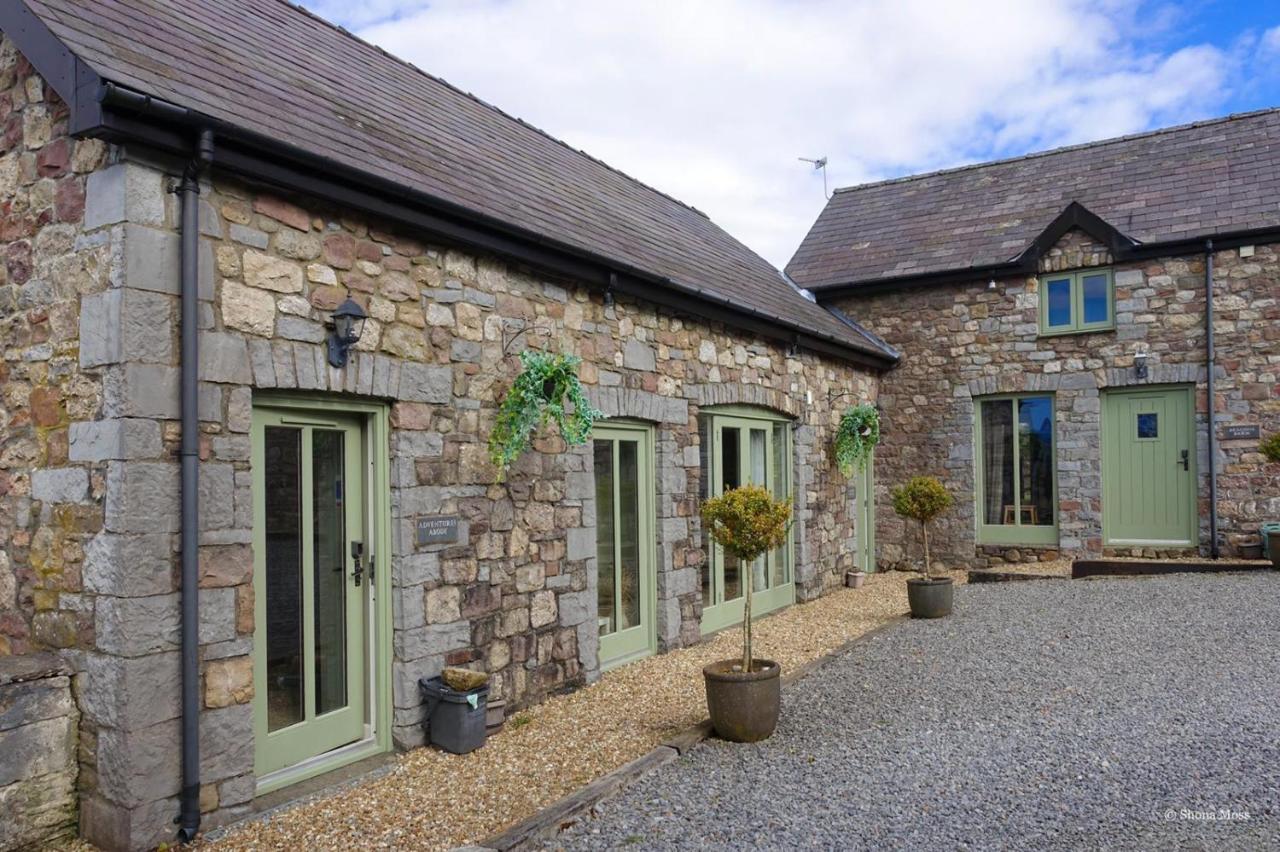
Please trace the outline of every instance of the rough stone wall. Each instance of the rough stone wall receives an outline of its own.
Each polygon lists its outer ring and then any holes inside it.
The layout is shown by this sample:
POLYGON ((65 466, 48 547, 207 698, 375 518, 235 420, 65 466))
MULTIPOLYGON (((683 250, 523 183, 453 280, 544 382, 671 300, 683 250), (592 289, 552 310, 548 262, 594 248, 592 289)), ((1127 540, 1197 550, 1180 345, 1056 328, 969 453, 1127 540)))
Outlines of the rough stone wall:
POLYGON ((84 608, 82 565, 84 544, 102 526, 103 469, 86 462, 74 445, 70 422, 95 416, 101 405, 101 370, 81 357, 78 320, 80 299, 106 290, 109 246, 83 222, 86 174, 101 164, 106 149, 100 142, 71 140, 66 134, 67 108, 21 56, 7 37, 0 42, 0 259, 0 335, 4 342, 0 371, 0 536, 6 545, 0 551, 0 656, 47 648, 76 648, 92 642, 92 610, 84 608))
MULTIPOLYGON (((1045 338, 1039 335, 1037 278, 1003 280, 990 290, 986 281, 843 299, 839 306, 904 352, 901 366, 882 377, 880 397, 884 412, 884 439, 877 451, 877 477, 887 486, 917 474, 939 475, 958 498, 954 509, 937 521, 935 554, 945 563, 977 565, 1103 552, 1100 453, 1100 390, 1136 384, 1133 355, 1140 348, 1149 351, 1149 384, 1192 383, 1196 384, 1200 482, 1201 550, 1207 550, 1207 403, 1204 349, 1204 267, 1202 256, 1115 265, 1116 330, 1045 338), (978 547, 975 542, 974 396, 1025 391, 1044 391, 1056 395, 1060 547, 1038 548, 978 547)), ((1280 363, 1280 246, 1257 246, 1251 258, 1234 249, 1215 253, 1215 304, 1218 353, 1217 418, 1224 423, 1259 423, 1263 436, 1280 429, 1280 395, 1275 382, 1280 363)), ((1224 553, 1231 554, 1256 539, 1257 525, 1280 513, 1280 465, 1263 463, 1255 441, 1220 441, 1219 514, 1224 553)), ((918 534, 903 525, 883 499, 878 507, 878 551, 886 565, 919 561, 918 534)), ((1040 262, 1044 271, 1110 264, 1108 250, 1079 231, 1071 231, 1040 262)))
MULTIPOLYGON (((839 412, 852 399, 875 400, 876 376, 849 366, 711 325, 666 315, 626 298, 606 304, 598 292, 444 246, 432 245, 314 201, 282 199, 216 175, 201 190, 200 286, 202 802, 210 827, 245 814, 253 794, 253 645, 251 411, 255 391, 306 391, 390 403, 394 741, 404 748, 422 743, 422 709, 416 681, 451 663, 491 671, 494 692, 518 707, 594 678, 598 671, 592 460, 587 448, 566 449, 558 436, 541 435, 500 484, 485 444, 500 400, 516 374, 515 353, 529 345, 581 355, 581 376, 593 400, 612 416, 642 419, 656 428, 659 549, 658 626, 661 649, 699 641, 701 543, 697 414, 719 403, 758 405, 796 417, 797 598, 808 599, 835 585, 855 553, 850 483, 835 472, 828 447, 839 412), (334 371, 325 360, 323 320, 350 294, 371 316, 347 369, 334 371), (414 522, 428 513, 460 515, 460 541, 418 547, 414 522)), ((82 412, 71 425, 73 446, 104 469, 105 527, 85 548, 95 581, 93 650, 84 653, 85 767, 84 832, 104 845, 133 848, 170 838, 178 788, 178 590, 175 579, 178 520, 177 202, 167 187, 179 164, 154 164, 141 152, 114 151, 111 164, 89 177, 87 215, 107 236, 111 289, 81 304, 80 333, 98 335, 93 363, 105 365, 102 408, 82 412)))
POLYGON ((0 814, 0 849, 44 848, 52 841, 76 833, 77 728, 78 714, 72 697, 69 670, 54 654, 46 653, 0 657, 0 814))

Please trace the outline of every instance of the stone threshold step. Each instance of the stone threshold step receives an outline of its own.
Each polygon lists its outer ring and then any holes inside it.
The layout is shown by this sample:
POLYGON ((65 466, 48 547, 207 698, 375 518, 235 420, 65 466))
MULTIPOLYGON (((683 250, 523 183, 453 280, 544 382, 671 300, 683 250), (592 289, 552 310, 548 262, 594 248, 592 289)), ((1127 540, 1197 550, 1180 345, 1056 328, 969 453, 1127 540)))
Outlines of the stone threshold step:
POLYGON ((1147 576, 1182 573, 1219 573, 1272 570, 1271 563, 1254 560, 1211 559, 1199 560, 1153 560, 1093 559, 1075 561, 1072 565, 1072 579, 1094 577, 1117 576, 1147 576))

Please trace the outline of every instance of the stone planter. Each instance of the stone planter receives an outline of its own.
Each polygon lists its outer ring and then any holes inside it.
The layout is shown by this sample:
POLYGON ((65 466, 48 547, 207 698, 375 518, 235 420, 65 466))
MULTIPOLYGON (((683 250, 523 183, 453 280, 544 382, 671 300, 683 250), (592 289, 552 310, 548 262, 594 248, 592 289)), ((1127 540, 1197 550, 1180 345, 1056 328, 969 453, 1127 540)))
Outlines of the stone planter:
POLYGON ((766 739, 774 732, 780 713, 780 665, 772 660, 753 659, 753 672, 741 672, 741 658, 718 661, 703 668, 709 714, 717 737, 734 742, 755 742, 766 739))
POLYGON ((858 589, 862 588, 866 578, 866 573, 862 571, 850 571, 845 573, 845 585, 850 588, 858 589))
POLYGON ((930 578, 920 577, 907 580, 908 597, 911 614, 915 618, 940 618, 951 614, 953 607, 953 580, 949 578, 930 578))

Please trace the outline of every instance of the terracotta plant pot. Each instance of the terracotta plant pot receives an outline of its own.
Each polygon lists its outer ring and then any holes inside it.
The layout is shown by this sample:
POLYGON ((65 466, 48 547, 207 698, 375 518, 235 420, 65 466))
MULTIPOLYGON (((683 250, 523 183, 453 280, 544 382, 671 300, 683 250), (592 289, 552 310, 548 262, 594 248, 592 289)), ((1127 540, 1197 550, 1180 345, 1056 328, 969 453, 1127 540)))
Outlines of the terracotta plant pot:
POLYGON ((780 664, 770 660, 754 659, 751 672, 741 672, 741 658, 718 661, 703 668, 709 713, 716 735, 731 742, 756 742, 768 738, 775 730, 780 713, 780 664))
POLYGON ((847 587, 857 589, 862 588, 865 581, 866 576, 865 572, 859 571, 850 571, 845 573, 845 583, 847 587))
POLYGON ((919 577, 907 580, 909 605, 912 616, 916 618, 940 618, 951 614, 953 607, 953 580, 949 578, 932 578, 919 577))

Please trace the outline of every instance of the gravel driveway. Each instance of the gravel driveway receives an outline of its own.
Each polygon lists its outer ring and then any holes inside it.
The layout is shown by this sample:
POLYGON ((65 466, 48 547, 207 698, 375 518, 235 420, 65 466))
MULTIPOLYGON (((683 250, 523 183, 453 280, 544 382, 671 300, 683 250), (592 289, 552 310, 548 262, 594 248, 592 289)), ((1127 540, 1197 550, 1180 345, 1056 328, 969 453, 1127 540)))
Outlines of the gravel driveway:
POLYGON ((782 722, 774 738, 756 746, 708 742, 602 804, 595 817, 561 834, 551 848, 708 849, 774 848, 1047 849, 1057 848, 1250 849, 1280 848, 1280 573, 1250 575, 1184 575, 1159 578, 1009 583, 956 588, 956 615, 936 622, 902 622, 785 690, 782 722))

